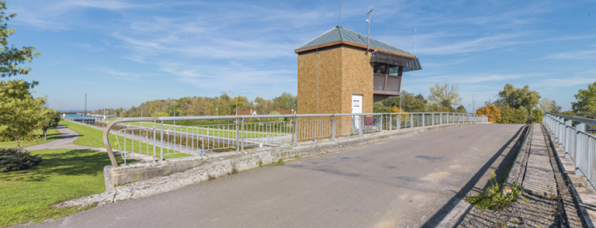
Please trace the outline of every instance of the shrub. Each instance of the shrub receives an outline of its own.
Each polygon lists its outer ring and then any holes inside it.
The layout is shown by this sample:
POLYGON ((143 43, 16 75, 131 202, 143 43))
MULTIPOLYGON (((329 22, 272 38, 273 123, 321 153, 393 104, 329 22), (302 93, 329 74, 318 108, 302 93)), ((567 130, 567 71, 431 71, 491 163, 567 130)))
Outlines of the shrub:
POLYGON ((32 155, 26 152, 20 152, 15 149, 0 149, 0 172, 9 172, 11 171, 27 169, 37 165, 43 160, 39 156, 32 155))
POLYGON ((528 119, 528 123, 542 123, 542 119, 544 114, 541 109, 534 109, 532 112, 532 113, 528 119))
POLYGON ((528 111, 523 107, 517 108, 513 108, 509 106, 506 105, 501 108, 501 117, 499 121, 498 120, 499 123, 514 124, 526 124, 528 120, 528 115, 529 117, 528 111))
POLYGON ((487 116, 490 122, 495 123, 501 118, 501 111, 498 107, 489 104, 489 105, 482 107, 481 106, 478 110, 477 109, 475 114, 487 116))

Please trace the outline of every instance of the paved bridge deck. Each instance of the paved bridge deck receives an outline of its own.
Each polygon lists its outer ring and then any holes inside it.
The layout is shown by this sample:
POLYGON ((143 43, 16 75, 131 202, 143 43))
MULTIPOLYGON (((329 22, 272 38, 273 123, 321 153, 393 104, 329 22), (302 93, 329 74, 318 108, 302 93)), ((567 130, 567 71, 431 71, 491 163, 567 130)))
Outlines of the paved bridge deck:
POLYGON ((460 127, 432 131, 409 137, 293 161, 281 166, 267 167, 189 186, 170 192, 136 200, 120 202, 92 209, 53 222, 37 225, 41 227, 348 227, 405 227, 434 226, 441 222, 462 198, 476 190, 484 188, 490 171, 503 171, 513 158, 515 143, 521 135, 522 125, 469 125, 460 127))

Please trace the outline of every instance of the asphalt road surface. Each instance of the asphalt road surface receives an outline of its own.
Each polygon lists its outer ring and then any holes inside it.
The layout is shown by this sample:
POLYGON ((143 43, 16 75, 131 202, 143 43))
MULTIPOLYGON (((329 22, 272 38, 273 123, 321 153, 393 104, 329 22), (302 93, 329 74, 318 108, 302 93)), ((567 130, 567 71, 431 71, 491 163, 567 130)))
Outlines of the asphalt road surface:
POLYGON ((475 190, 484 188, 489 171, 503 171, 505 167, 503 160, 511 159, 515 151, 514 144, 521 135, 521 125, 492 125, 472 125, 431 131, 418 135, 293 161, 281 166, 267 167, 189 186, 170 192, 136 200, 131 200, 94 208, 59 220, 36 225, 40 227, 242 227, 431 227, 437 226, 462 198, 475 190))

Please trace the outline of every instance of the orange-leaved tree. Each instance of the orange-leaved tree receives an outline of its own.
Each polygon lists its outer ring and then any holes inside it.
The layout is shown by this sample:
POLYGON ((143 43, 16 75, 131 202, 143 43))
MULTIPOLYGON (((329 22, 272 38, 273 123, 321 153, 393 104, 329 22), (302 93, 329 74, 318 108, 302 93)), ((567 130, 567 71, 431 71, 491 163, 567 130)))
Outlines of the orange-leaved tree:
POLYGON ((405 114, 408 112, 406 112, 402 109, 398 108, 400 107, 393 106, 391 110, 389 111, 392 113, 401 113, 401 115, 405 117, 409 117, 409 114, 405 114))
POLYGON ((501 118, 501 111, 498 107, 489 104, 489 105, 482 107, 476 110, 475 114, 487 116, 490 122, 495 123, 501 118))

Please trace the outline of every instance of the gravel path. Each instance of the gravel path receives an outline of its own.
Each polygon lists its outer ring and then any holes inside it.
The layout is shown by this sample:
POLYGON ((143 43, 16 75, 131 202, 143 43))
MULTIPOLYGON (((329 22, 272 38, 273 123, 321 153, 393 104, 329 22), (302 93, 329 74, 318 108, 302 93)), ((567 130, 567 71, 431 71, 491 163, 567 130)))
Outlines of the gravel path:
POLYGON ((28 151, 36 150, 49 149, 96 149, 94 148, 85 146, 75 145, 73 143, 79 136, 79 134, 72 130, 67 128, 62 125, 58 125, 57 130, 63 135, 59 139, 46 143, 28 147, 23 148, 28 151))

